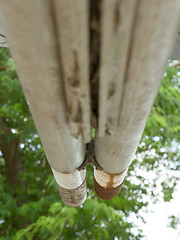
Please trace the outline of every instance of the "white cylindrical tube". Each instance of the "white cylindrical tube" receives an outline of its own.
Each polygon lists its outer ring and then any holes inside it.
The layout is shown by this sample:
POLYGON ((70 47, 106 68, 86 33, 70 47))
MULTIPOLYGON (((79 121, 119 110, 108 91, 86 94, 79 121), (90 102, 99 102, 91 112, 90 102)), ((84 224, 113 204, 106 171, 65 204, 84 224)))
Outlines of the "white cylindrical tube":
POLYGON ((110 174, 104 171, 96 170, 98 169, 94 168, 94 176, 95 180, 99 183, 99 185, 105 188, 115 188, 119 186, 124 180, 125 177, 127 173, 128 168, 124 171, 118 174, 110 174))
POLYGON ((105 200, 109 200, 113 198, 117 195, 118 195, 122 187, 128 169, 120 173, 116 174, 110 173, 103 171, 97 170, 95 167, 94 170, 94 187, 95 191, 99 197, 105 200))
POLYGON ((85 146, 81 135, 76 139, 71 136, 69 126, 67 122, 65 98, 64 94, 63 83, 61 76, 61 70, 59 58, 59 49, 54 20, 52 16, 53 9, 51 1, 44 0, 36 1, 37 0, 27 1, 25 5, 23 0, 16 1, 10 0, 8 1, 0 1, 0 21, 7 37, 10 50, 15 61, 18 74, 36 126, 39 134, 48 160, 53 170, 58 186, 63 187, 60 190, 63 201, 69 205, 76 206, 80 205, 85 199, 86 195, 85 171, 83 174, 75 170, 83 163, 85 156, 85 146), (76 201, 72 200, 72 193, 71 189, 65 189, 63 183, 67 178, 73 190, 73 195, 76 201), (79 198, 79 187, 81 190, 83 185, 82 193, 79 198), (73 185, 74 181, 77 181, 77 186, 73 185), (70 197, 67 196, 69 192, 70 197))
MULTIPOLYGON (((133 27, 128 29, 131 31, 131 39, 129 43, 128 54, 128 59, 125 72, 124 73, 122 86, 118 89, 115 84, 114 90, 122 95, 120 104, 118 126, 112 134, 107 127, 106 134, 103 138, 101 133, 95 140, 95 156, 98 163, 103 169, 106 172, 112 177, 116 174, 120 174, 127 169, 133 160, 149 114, 159 87, 162 77, 164 71, 173 46, 177 30, 179 17, 180 4, 179 0, 167 1, 146 0, 144 1, 137 1, 134 9, 135 11, 133 23, 133 27)), ((111 95, 106 94, 107 101, 105 102, 100 101, 100 113, 102 108, 106 107, 111 95)), ((102 178, 103 173, 100 174, 101 178, 97 178, 97 174, 95 171, 95 179, 102 188, 102 178)), ((108 120, 109 124, 112 122, 111 116, 114 109, 112 104, 108 114, 109 118, 108 120)), ((119 23, 125 21, 129 16, 125 13, 119 23)), ((107 182, 103 183, 106 187, 103 188, 108 190, 108 178, 106 176, 107 182)), ((120 179, 119 185, 123 182, 120 179)), ((121 24, 117 26, 121 27, 121 24)))
POLYGON ((74 207, 76 207, 83 203, 86 199, 86 169, 80 171, 78 170, 73 171, 75 172, 69 173, 61 173, 52 168, 52 171, 56 181, 59 191, 63 201, 69 206, 74 207))

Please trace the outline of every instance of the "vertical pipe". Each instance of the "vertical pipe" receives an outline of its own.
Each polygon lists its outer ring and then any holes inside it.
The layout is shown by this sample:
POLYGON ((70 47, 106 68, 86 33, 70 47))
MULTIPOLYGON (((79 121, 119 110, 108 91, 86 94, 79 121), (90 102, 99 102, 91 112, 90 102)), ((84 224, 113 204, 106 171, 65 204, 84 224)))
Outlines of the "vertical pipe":
POLYGON ((128 56, 128 52, 130 45, 131 36, 131 32, 133 25, 136 3, 138 2, 135 0, 131 1, 127 0, 123 0, 119 1, 115 0, 104 0, 102 3, 101 32, 100 62, 100 68, 99 83, 100 87, 99 94, 99 107, 98 136, 103 137, 105 133, 112 134, 116 129, 118 125, 119 111, 121 103, 121 98, 123 90, 123 86, 124 76, 126 69, 126 64, 128 56))
MULTIPOLYGON (((96 168, 94 172, 95 183, 94 186, 97 193, 102 198, 107 199, 106 195, 111 189, 111 195, 107 198, 114 197, 118 191, 116 193, 112 193, 114 188, 115 192, 119 180, 119 187, 120 187, 126 174, 126 170, 129 166, 133 159, 144 129, 145 125, 160 84, 162 75, 164 71, 173 45, 179 17, 180 1, 176 0, 171 1, 153 0, 152 1, 145 0, 141 1, 137 1, 134 23, 134 27, 132 29, 131 39, 126 70, 124 77, 123 88, 119 119, 119 125, 114 134, 110 135, 106 134, 104 137, 96 136, 95 143, 95 156, 97 161, 104 171, 99 172, 96 168)), ((116 91, 121 91, 121 89, 117 89, 116 91)), ((114 108, 112 107, 111 111, 113 112, 114 108)), ((129 18, 128 14, 126 17, 129 18)))
POLYGON ((0 1, 0 20, 8 40, 9 46, 17 68, 21 83, 40 137, 48 160, 58 185, 59 190, 63 200, 67 205, 74 206, 80 205, 86 199, 86 190, 85 171, 81 171, 75 170, 81 165, 84 160, 85 154, 85 147, 81 135, 76 139, 71 137, 69 128, 66 117, 66 109, 63 86, 60 69, 59 56, 58 52, 59 48, 56 34, 55 23, 53 18, 54 14, 51 0, 34 0, 25 2, 21 0, 16 1, 10 0, 8 1, 0 1), (64 184, 64 179, 68 179, 68 183, 64 184))

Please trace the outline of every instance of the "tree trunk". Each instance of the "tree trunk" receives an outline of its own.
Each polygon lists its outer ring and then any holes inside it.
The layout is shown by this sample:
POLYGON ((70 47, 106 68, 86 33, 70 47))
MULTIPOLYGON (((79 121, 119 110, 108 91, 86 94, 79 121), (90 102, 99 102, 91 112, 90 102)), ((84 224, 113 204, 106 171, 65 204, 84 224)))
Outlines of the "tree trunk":
POLYGON ((1 137, 0 142, 0 148, 2 152, 3 157, 5 161, 6 168, 7 178, 10 184, 16 184, 20 182, 18 178, 18 174, 22 169, 22 164, 19 152, 19 146, 18 148, 19 142, 17 138, 16 138, 8 142, 5 140, 7 136, 10 132, 10 130, 11 129, 7 128, 6 129, 1 137))

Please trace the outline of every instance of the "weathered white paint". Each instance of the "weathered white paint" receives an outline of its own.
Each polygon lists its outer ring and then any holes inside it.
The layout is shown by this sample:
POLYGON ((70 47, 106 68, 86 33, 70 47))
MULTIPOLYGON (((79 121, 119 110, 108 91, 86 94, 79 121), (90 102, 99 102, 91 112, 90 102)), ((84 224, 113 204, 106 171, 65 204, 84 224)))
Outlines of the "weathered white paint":
POLYGON ((126 72, 126 67, 130 44, 131 37, 136 5, 137 1, 129 1, 125 0, 119 1, 114 0, 112 1, 106 0, 102 2, 101 38, 100 61, 100 76, 99 83, 100 87, 99 92, 99 105, 98 134, 100 137, 104 136, 105 132, 109 134, 113 134, 118 125, 119 113, 121 102, 122 93, 123 93, 124 76, 126 72))
POLYGON ((84 170, 78 171, 80 170, 76 170, 73 172, 68 174, 62 173, 59 172, 52 168, 51 168, 56 181, 60 186, 66 189, 74 189, 80 186, 84 181, 86 177, 86 169, 84 170))
POLYGON ((90 126, 90 115, 91 111, 90 104, 90 97, 89 74, 89 30, 88 21, 89 19, 88 2, 87 0, 77 0, 79 1, 70 0, 66 1, 62 0, 55 0, 54 3, 55 3, 54 7, 56 15, 57 25, 58 40, 60 47, 60 53, 62 64, 63 77, 67 103, 67 113, 72 136, 77 137, 81 132, 85 143, 86 143, 91 141, 90 126))
MULTIPOLYGON (((128 168, 134 158, 137 147, 140 140, 149 114, 161 81, 162 75, 165 70, 169 56, 173 46, 177 30, 180 8, 180 0, 175 0, 171 1, 167 0, 144 0, 137 3, 136 9, 130 50, 126 73, 123 84, 123 92, 121 102, 121 106, 119 110, 119 127, 110 135, 107 134, 103 137, 96 136, 95 143, 95 153, 96 159, 100 166, 106 171, 110 173, 118 173, 128 168)), ((109 115, 114 111, 113 106, 109 111, 109 115)), ((129 14, 125 16, 129 19, 129 14)), ((116 89, 116 91, 121 91, 121 89, 116 89)))
MULTIPOLYGON (((85 146, 81 135, 76 139, 71 136, 66 114, 66 106, 64 92, 64 88, 61 76, 61 68, 59 58, 59 44, 57 38, 55 21, 53 17, 54 13, 54 7, 52 2, 47 0, 35 1, 37 0, 28 1, 25 5, 23 0, 16 1, 10 0, 8 1, 0 1, 0 20, 6 35, 9 40, 8 43, 17 68, 21 83, 40 137, 49 162, 54 171, 57 182, 64 186, 65 181, 68 180, 67 187, 74 187, 79 185, 85 177, 85 172, 78 174, 75 170, 83 163, 85 156, 85 146)), ((78 205, 81 204, 86 196, 86 187, 84 187, 85 191, 80 196, 78 191, 73 192, 74 198, 72 204, 78 205)), ((71 206, 71 198, 68 197, 68 191, 60 190, 64 202, 71 206)))
POLYGON ((32 114, 49 162, 53 168, 60 172, 71 173, 84 162, 85 152, 85 147, 81 135, 76 139, 71 136, 66 115, 66 109, 62 78, 61 76, 58 49, 59 47, 52 15, 53 9, 51 5, 51 1, 45 0, 35 1, 37 0, 28 1, 25 5, 23 0, 18 0, 16 1, 11 0, 7 1, 0 1, 0 21, 7 37, 11 52, 15 62, 22 86, 32 114))

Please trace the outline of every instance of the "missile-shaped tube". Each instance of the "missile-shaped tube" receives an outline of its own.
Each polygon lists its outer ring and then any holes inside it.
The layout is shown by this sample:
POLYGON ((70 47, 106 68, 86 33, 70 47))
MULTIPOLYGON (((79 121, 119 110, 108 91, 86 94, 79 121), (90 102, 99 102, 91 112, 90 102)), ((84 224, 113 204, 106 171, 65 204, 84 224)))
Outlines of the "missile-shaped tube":
MULTIPOLYGON (((114 66, 119 65, 113 72, 113 68, 103 68, 103 63, 101 70, 106 71, 106 82, 100 74, 99 107, 99 124, 103 124, 99 128, 99 133, 96 137, 95 142, 95 157, 97 162, 103 169, 103 171, 94 170, 94 185, 97 195, 104 199, 109 199, 118 194, 125 177, 128 168, 135 156, 136 151, 149 115, 171 52, 178 29, 180 4, 180 0, 167 1, 156 0, 148 1, 149 0, 139 1, 123 0, 117 7, 115 3, 103 0, 102 28, 101 43, 101 59, 107 51, 112 38, 117 45, 111 45, 111 52, 115 47, 121 50, 119 54, 114 56, 114 66), (114 17, 112 9, 116 9, 115 28, 113 33, 111 24, 105 24, 106 17, 114 17), (118 95, 122 95, 116 98, 116 105, 112 102, 113 96, 118 95), (118 81, 122 81, 120 85, 116 85, 118 81), (122 60, 126 59, 126 66, 122 60), (132 7, 130 12, 128 5, 132 7), (128 22, 131 18, 132 22, 128 22)), ((113 55, 107 54, 107 58, 111 63, 113 55)), ((109 19, 108 23, 113 23, 112 19, 109 19)))
POLYGON ((25 5, 23 0, 11 1, 0 1, 0 21, 8 41, 11 53, 14 59, 19 77, 36 126, 48 160, 55 178, 63 201, 70 206, 78 206, 84 202, 86 197, 86 191, 85 170, 81 171, 75 170, 83 163, 85 156, 85 145, 80 134, 76 139, 71 136, 66 114, 66 107, 59 55, 59 47, 56 32, 56 25, 53 18, 53 7, 51 1, 44 0, 36 1, 37 0, 27 1, 25 5))

